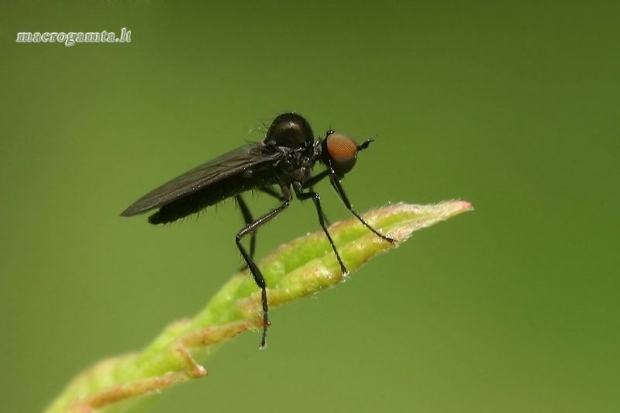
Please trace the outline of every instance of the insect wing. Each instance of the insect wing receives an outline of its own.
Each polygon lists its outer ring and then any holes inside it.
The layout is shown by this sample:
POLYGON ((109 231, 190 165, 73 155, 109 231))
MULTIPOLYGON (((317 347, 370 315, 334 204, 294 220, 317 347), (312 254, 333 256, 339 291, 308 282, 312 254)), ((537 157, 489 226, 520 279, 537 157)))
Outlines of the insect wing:
POLYGON ((163 206, 184 195, 190 194, 216 182, 260 165, 277 160, 280 156, 280 152, 270 153, 266 151, 263 143, 247 145, 233 150, 188 171, 146 194, 135 202, 122 212, 120 216, 133 216, 163 206))

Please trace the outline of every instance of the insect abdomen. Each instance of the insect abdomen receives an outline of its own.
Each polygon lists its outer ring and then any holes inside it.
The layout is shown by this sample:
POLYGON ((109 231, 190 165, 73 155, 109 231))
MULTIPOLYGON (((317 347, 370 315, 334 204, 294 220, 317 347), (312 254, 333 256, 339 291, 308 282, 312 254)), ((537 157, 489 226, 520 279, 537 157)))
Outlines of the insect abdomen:
POLYGON ((161 207, 158 211, 151 215, 147 220, 152 224, 161 224, 170 223, 198 212, 205 208, 216 204, 224 200, 249 190, 264 186, 272 185, 274 183, 264 177, 241 178, 238 176, 233 176, 191 193, 182 196, 161 207))

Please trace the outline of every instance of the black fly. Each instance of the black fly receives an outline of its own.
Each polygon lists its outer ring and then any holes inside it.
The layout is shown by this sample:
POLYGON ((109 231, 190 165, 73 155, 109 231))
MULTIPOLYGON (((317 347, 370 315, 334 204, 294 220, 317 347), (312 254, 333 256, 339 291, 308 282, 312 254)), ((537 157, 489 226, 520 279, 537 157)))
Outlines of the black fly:
POLYGON ((396 242, 373 228, 354 210, 339 181, 354 167, 358 152, 368 147, 373 139, 369 139, 358 145, 353 139, 329 129, 324 138, 315 140, 312 129, 306 119, 296 113, 284 113, 275 118, 262 142, 245 145, 186 172, 143 196, 122 212, 121 216, 131 216, 157 209, 148 219, 151 224, 164 224, 178 220, 231 197, 236 199, 246 224, 236 235, 236 244, 262 294, 263 324, 261 348, 265 347, 268 323, 267 283, 253 258, 255 251, 257 229, 287 208, 294 195, 301 200, 313 199, 319 222, 328 239, 344 275, 348 272, 327 229, 318 193, 313 190, 313 186, 326 177, 348 210, 372 232, 386 241, 396 242), (258 219, 254 219, 241 194, 250 190, 260 190, 282 201, 280 205, 258 219), (241 242, 242 238, 251 233, 250 249, 249 253, 241 242), (313 167, 318 162, 325 166, 326 170, 312 176, 313 167))

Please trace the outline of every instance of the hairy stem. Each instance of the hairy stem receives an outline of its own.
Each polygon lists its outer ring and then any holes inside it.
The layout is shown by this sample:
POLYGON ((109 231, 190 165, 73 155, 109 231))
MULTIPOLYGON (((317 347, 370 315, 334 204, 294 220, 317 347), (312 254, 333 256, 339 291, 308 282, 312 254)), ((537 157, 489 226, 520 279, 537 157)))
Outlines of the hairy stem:
MULTIPOLYGON (((62 412, 127 412, 144 411, 156 395, 173 384, 207 376, 206 370, 201 366, 219 346, 238 334, 261 327, 262 323, 260 292, 246 270, 234 275, 194 318, 172 323, 142 351, 101 361, 80 374, 73 380, 47 409, 47 413, 62 412)), ((364 214, 364 219, 374 228, 398 242, 392 244, 372 233, 355 218, 332 225, 329 230, 350 274, 354 272, 369 259, 404 242, 413 232, 472 209, 472 205, 464 201, 450 201, 432 205, 395 204, 364 214)), ((319 231, 302 237, 279 247, 265 258, 259 264, 268 286, 268 300, 271 308, 340 283, 343 277, 339 264, 323 232, 319 231)))

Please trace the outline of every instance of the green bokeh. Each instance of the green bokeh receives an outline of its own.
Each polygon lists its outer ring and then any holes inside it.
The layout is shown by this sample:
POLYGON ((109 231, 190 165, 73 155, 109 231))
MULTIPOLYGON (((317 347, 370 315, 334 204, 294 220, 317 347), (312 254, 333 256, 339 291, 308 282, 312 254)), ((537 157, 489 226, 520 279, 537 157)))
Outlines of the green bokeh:
MULTIPOLYGON (((141 348, 169 322, 195 313, 241 263, 232 238, 242 221, 231 203, 165 228, 148 226, 145 218, 121 219, 117 215, 138 196, 167 179, 248 140, 261 140, 261 128, 280 112, 294 109, 310 119, 317 135, 332 126, 360 139, 377 137, 344 184, 356 207, 361 211, 392 201, 428 203, 458 197, 475 203, 476 211, 417 234, 398 250, 373 261, 344 286, 273 311, 268 351, 258 352, 259 334, 246 334, 227 346, 208 364, 209 378, 174 388, 152 411, 288 411, 553 412, 620 412, 620 292, 617 214, 620 148, 620 7, 617 2, 383 2, 379 3, 263 1, 250 3, 194 2, 191 6, 157 1, 100 2, 96 6, 73 2, 5 1, 0 7, 0 271, 0 364, 0 412, 39 412, 74 374, 100 358, 141 348), (130 44, 16 44, 19 31, 117 31, 125 26, 133 32, 130 44)), ((318 226, 312 205, 298 203, 259 234, 259 255, 318 226)), ((348 216, 327 184, 318 187, 331 220, 348 216)), ((259 196, 250 199, 256 213, 267 210, 274 202, 259 196)))

